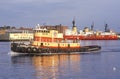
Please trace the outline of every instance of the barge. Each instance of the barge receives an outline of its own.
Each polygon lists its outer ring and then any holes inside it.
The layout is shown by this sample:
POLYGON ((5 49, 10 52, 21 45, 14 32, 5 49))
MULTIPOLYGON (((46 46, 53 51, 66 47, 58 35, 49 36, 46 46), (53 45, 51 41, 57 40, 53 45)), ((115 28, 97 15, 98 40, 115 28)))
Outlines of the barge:
POLYGON ((30 44, 20 43, 14 43, 16 42, 11 43, 11 50, 14 52, 22 53, 31 54, 48 55, 51 54, 69 54, 67 53, 71 54, 76 52, 79 53, 88 52, 95 51, 99 51, 101 48, 102 47, 97 45, 85 46, 81 46, 79 40, 76 39, 72 40, 68 40, 63 37, 63 33, 60 33, 56 30, 48 30, 44 28, 45 29, 41 29, 39 24, 34 30, 34 38, 31 42, 30 40, 30 44))

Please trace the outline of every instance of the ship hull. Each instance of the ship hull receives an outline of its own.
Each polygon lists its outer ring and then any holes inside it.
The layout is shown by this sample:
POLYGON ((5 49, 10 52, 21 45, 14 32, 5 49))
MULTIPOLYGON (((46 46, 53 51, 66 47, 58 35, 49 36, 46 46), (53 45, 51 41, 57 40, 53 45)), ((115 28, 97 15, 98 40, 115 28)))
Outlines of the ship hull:
POLYGON ((97 36, 93 35, 89 36, 75 35, 64 35, 64 38, 70 40, 77 40, 75 39, 82 40, 118 40, 118 37, 117 36, 107 35, 103 35, 97 36))
POLYGON ((14 53, 15 52, 22 54, 25 54, 36 55, 34 54, 39 55, 37 54, 41 55, 45 55, 56 54, 73 54, 74 53, 75 55, 75 52, 80 53, 87 53, 85 52, 89 53, 94 51, 98 51, 102 48, 101 47, 97 45, 89 46, 84 46, 77 48, 72 48, 68 47, 64 48, 58 48, 60 47, 56 48, 46 47, 47 48, 43 47, 45 48, 40 47, 38 48, 39 47, 29 45, 17 43, 11 43, 11 49, 14 53))

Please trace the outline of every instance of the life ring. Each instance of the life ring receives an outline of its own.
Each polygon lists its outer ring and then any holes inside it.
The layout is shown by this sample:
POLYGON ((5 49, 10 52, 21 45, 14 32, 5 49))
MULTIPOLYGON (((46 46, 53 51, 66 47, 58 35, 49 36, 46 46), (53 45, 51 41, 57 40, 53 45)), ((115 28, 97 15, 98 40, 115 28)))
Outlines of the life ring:
POLYGON ((14 50, 17 52, 20 52, 21 51, 20 47, 18 47, 14 50))
POLYGON ((21 47, 21 50, 24 54, 26 52, 26 48, 25 47, 21 47))
POLYGON ((28 47, 27 50, 28 54, 29 53, 33 52, 31 51, 31 47, 28 47))
POLYGON ((70 49, 68 47, 67 52, 70 53, 70 49))
POLYGON ((35 53, 37 53, 37 48, 33 47, 35 48, 32 48, 32 52, 35 53))
POLYGON ((43 51, 41 50, 43 49, 39 48, 37 49, 38 53, 41 53, 43 51))
POLYGON ((12 48, 10 49, 14 51, 16 49, 14 47, 10 47, 12 48))
POLYGON ((47 49, 45 48, 41 49, 42 51, 42 53, 47 53, 47 49))

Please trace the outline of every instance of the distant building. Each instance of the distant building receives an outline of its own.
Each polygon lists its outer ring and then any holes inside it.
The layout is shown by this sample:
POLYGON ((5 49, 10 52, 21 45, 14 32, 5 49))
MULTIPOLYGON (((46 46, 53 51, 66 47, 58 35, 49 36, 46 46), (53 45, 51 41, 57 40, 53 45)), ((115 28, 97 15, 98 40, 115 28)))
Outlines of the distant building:
POLYGON ((60 24, 61 25, 57 25, 53 26, 49 25, 41 26, 41 28, 45 28, 49 30, 58 30, 59 33, 65 33, 65 30, 69 28, 66 26, 64 26, 60 24))
POLYGON ((33 38, 33 30, 29 28, 20 28, 18 29, 11 29, 7 30, 3 33, 0 34, 0 41, 26 41, 34 39, 33 38))

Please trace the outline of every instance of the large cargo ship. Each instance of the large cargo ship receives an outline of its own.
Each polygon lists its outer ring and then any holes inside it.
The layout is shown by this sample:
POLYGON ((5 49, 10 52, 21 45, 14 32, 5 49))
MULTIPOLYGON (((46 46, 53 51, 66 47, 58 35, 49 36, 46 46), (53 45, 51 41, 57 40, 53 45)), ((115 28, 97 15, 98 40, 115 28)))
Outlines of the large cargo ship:
POLYGON ((114 32, 107 28, 108 26, 106 23, 105 27, 105 31, 104 32, 100 31, 97 31, 93 30, 93 24, 91 27, 91 29, 90 29, 87 27, 84 28, 84 30, 80 30, 80 32, 77 31, 77 27, 75 26, 75 22, 73 19, 73 25, 72 30, 67 29, 65 32, 64 37, 66 39, 72 39, 76 40, 74 39, 83 40, 118 40, 118 35, 114 32))

